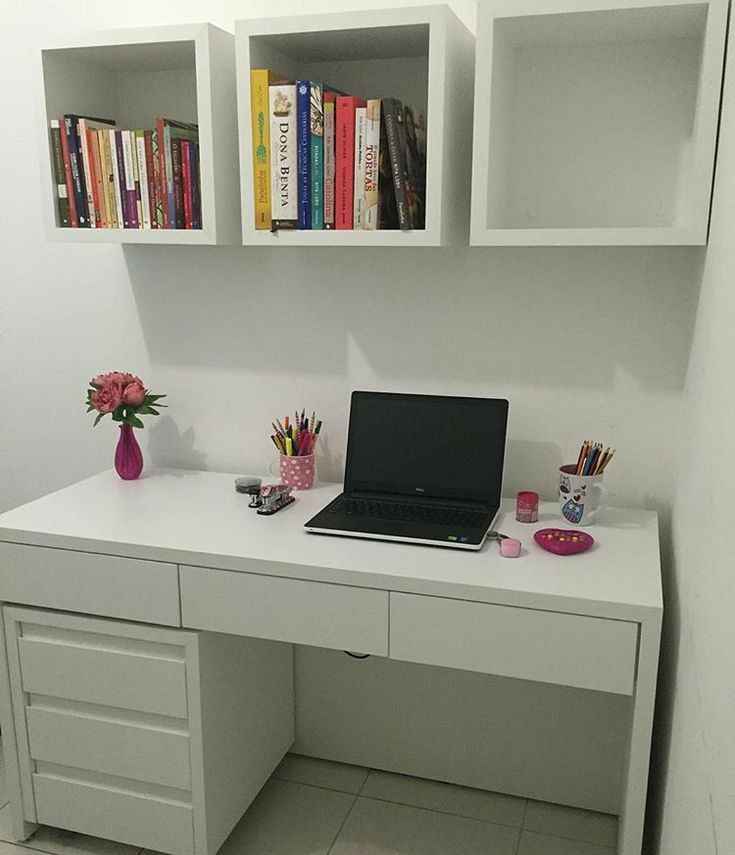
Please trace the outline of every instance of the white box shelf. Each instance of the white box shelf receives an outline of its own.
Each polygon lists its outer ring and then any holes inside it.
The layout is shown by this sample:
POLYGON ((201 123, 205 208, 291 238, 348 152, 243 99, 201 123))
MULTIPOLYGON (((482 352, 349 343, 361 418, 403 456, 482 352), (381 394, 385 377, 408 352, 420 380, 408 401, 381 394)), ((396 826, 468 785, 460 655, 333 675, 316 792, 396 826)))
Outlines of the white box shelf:
POLYGON ((42 51, 43 112, 41 134, 46 195, 46 220, 48 236, 54 240, 100 243, 187 244, 239 243, 240 214, 237 187, 237 150, 233 35, 208 24, 190 24, 90 33, 42 51), (153 128, 158 115, 199 124, 202 224, 202 229, 111 229, 63 228, 59 226, 49 129, 50 120, 69 112, 114 119, 122 129, 153 128))
POLYGON ((476 71, 471 232, 471 245, 567 245, 706 244, 727 18, 727 0, 485 0, 479 7, 476 71))
POLYGON ((472 128, 472 84, 474 60, 474 38, 447 6, 443 4, 408 8, 242 20, 235 25, 242 202, 242 242, 247 245, 354 246, 433 246, 468 242, 469 221, 467 199, 470 188, 472 128), (394 97, 427 111, 427 137, 426 228, 418 230, 282 230, 275 232, 254 229, 250 94, 250 68, 266 68, 292 77, 327 81, 345 92, 365 98, 394 97))

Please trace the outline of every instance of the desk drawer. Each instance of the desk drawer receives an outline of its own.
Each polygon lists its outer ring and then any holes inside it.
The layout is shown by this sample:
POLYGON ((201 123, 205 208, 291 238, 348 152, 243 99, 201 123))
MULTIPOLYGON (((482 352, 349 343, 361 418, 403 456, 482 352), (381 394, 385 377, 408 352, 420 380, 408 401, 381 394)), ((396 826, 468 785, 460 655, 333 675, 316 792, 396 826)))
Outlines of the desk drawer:
POLYGON ((450 667, 628 695, 633 693, 637 652, 638 625, 629 622, 426 596, 390 593, 390 656, 395 659, 450 667))
POLYGON ((58 710, 30 706, 25 709, 31 758, 37 761, 189 791, 191 786, 189 734, 167 729, 58 710))
POLYGON ((174 852, 178 855, 191 855, 194 851, 193 815, 191 805, 173 800, 161 800, 150 795, 124 791, 115 787, 76 781, 65 777, 44 773, 34 773, 33 782, 38 822, 44 824, 160 851, 174 852))
POLYGON ((184 626, 329 648, 353 650, 380 655, 388 655, 388 592, 246 573, 222 571, 190 566, 180 566, 182 621, 184 626))
POLYGON ((10 602, 113 617, 172 626, 180 626, 177 573, 177 565, 66 550, 0 542, 0 600, 10 602))

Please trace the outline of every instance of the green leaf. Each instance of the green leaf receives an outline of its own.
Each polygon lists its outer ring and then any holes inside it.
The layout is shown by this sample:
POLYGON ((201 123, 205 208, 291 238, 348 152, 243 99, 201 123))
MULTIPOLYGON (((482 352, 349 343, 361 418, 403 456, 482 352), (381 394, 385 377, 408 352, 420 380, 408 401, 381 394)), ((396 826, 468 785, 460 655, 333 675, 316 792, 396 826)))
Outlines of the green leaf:
POLYGON ((99 413, 96 418, 93 424, 96 427, 99 422, 104 416, 106 414, 100 413, 99 413))
POLYGON ((89 404, 86 411, 87 413, 92 411, 95 409, 93 405, 89 404))
POLYGON ((130 413, 127 419, 127 423, 135 427, 140 428, 144 428, 144 423, 132 413, 130 413))

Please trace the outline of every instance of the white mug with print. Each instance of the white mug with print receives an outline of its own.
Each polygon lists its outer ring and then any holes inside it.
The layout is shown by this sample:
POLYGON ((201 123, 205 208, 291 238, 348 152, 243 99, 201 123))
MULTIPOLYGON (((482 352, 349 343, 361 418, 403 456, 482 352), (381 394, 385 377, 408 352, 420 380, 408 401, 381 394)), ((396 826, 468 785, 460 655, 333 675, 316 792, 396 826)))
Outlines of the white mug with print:
POLYGON ((604 474, 592 475, 576 475, 576 464, 568 464, 560 467, 559 500, 561 514, 566 521, 576 526, 584 526, 593 522, 604 505, 607 494, 603 482, 604 474))

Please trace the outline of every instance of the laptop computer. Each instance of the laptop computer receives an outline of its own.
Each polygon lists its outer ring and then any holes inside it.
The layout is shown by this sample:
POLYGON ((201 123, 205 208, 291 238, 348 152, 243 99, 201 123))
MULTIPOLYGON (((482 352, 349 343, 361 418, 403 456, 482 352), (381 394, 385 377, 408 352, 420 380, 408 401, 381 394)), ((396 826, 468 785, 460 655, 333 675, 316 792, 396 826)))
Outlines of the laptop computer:
POLYGON ((470 550, 480 550, 497 516, 501 493, 508 411, 508 400, 356 391, 352 393, 346 462, 344 492, 305 524, 307 532, 427 544, 470 550))

